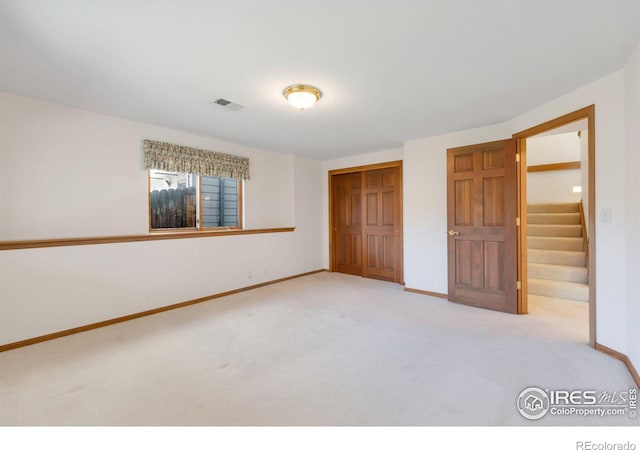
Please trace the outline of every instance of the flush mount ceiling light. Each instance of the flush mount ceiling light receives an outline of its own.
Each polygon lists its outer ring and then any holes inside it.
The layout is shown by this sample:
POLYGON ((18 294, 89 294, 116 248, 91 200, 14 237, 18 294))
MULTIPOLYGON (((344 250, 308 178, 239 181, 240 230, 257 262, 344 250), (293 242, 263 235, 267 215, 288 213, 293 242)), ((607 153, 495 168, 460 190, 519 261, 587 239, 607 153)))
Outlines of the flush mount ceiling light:
POLYGON ((292 85, 284 89, 283 94, 291 106, 301 110, 312 107, 320 98, 321 94, 319 90, 312 86, 295 84, 297 85, 292 85))

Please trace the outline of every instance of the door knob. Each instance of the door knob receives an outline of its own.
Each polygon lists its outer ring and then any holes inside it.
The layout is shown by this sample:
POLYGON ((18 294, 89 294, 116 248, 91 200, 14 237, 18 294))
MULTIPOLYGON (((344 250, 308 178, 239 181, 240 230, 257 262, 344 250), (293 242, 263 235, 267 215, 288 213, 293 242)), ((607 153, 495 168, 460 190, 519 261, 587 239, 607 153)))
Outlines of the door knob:
POLYGON ((460 234, 458 231, 450 230, 449 229, 448 234, 451 236, 456 236, 460 234))

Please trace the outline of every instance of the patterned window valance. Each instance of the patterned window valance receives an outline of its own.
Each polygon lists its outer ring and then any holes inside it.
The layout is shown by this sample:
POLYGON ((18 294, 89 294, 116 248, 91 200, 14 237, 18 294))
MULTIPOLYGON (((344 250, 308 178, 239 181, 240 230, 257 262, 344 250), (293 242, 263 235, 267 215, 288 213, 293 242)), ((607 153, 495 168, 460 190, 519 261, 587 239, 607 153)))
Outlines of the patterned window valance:
POLYGON ((248 180, 250 179, 249 166, 249 158, 204 150, 162 142, 148 140, 144 140, 144 159, 145 169, 151 169, 199 175, 248 180))

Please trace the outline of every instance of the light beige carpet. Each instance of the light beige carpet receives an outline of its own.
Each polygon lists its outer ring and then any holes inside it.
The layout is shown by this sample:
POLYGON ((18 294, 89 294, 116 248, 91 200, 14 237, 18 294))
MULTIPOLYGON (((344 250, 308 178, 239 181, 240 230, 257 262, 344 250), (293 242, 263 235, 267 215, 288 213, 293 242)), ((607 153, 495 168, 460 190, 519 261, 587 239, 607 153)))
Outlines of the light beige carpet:
POLYGON ((533 386, 574 389, 623 390, 634 384, 623 364, 586 346, 585 304, 533 299, 529 316, 509 315, 453 304, 441 299, 404 292, 399 285, 339 274, 320 273, 189 307, 0 354, 0 425, 325 425, 551 425, 638 424, 627 417, 592 418, 548 416, 534 423, 522 418, 516 410, 516 398, 523 388, 533 386))

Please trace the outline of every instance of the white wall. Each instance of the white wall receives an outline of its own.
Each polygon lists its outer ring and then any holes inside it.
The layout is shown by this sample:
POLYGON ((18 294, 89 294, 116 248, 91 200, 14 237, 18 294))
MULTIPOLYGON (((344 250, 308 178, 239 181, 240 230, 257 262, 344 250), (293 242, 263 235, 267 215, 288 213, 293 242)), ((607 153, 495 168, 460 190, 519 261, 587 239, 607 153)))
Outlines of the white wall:
POLYGON ((246 228, 257 228, 291 226, 293 222, 293 156, 267 152, 214 139, 8 94, 0 93, 0 135, 4 141, 0 160, 5 171, 0 182, 0 192, 4 192, 2 240, 134 234, 148 233, 147 171, 143 169, 142 140, 151 139, 250 157, 252 179, 245 183, 246 228))
POLYGON ((580 161, 580 140, 576 131, 575 132, 565 133, 541 136, 528 138, 526 143, 527 151, 527 166, 567 162, 580 161))
MULTIPOLYGON (((322 162, 322 198, 323 202, 322 213, 322 236, 323 264, 325 268, 329 269, 329 217, 328 212, 329 208, 328 203, 328 172, 331 170, 354 167, 401 160, 403 159, 403 148, 397 148, 388 150, 352 156, 340 159, 328 160, 322 162)), ((403 166, 403 171, 406 170, 403 166)))
POLYGON ((527 204, 552 203, 579 203, 582 197, 580 193, 574 193, 571 189, 575 186, 581 186, 581 176, 580 169, 569 169, 565 170, 560 170, 537 172, 531 172, 527 174, 527 204))
POLYGON ((295 232, 8 251, 0 251, 0 345, 45 334, 321 268, 320 225, 322 218, 322 187, 320 162, 240 146, 200 136, 6 94, 0 94, 0 135, 3 140, 0 152, 2 207, 0 240, 144 234, 148 231, 147 176, 142 164, 142 139, 147 138, 247 156, 251 159, 251 180, 245 184, 245 206, 246 226, 252 228, 296 226, 295 232), (114 187, 105 191, 105 179, 114 187), (166 265, 167 258, 181 263, 166 265))
POLYGON ((323 202, 323 183, 324 179, 321 162, 294 156, 294 225, 296 229, 294 245, 297 253, 293 259, 305 267, 323 268, 324 245, 321 237, 326 231, 322 217, 326 214, 323 202))
POLYGON ((625 69, 626 109, 626 152, 626 188, 627 236, 626 240, 627 250, 626 272, 627 276, 627 307, 626 326, 628 331, 627 342, 627 353, 636 369, 640 370, 640 175, 640 43, 631 56, 625 69))
MULTIPOLYGON (((536 172, 528 172, 527 177, 527 200, 528 204, 539 203, 576 203, 580 201, 581 194, 572 192, 573 186, 581 186, 581 169, 576 169, 536 172)), ((531 166, 567 162, 580 161, 580 140, 576 132, 546 136, 527 138, 526 149, 527 166, 531 166)))

